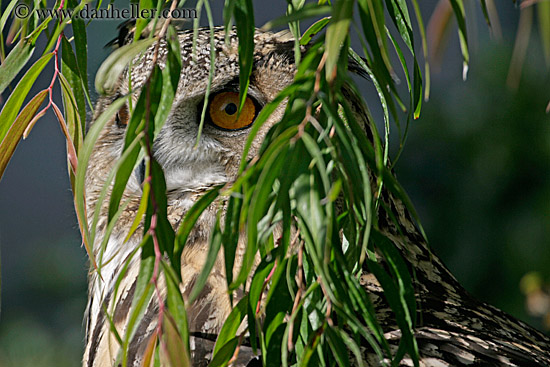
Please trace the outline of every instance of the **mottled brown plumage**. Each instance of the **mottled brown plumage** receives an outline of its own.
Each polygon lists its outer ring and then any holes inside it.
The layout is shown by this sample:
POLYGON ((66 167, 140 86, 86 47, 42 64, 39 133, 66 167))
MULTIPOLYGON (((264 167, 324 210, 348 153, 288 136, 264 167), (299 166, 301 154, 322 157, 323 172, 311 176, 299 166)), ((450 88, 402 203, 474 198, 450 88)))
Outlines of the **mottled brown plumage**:
MULTIPOLYGON (((192 31, 179 34, 182 57, 181 78, 171 112, 154 145, 154 156, 162 166, 165 174, 168 192, 168 217, 175 229, 185 213, 201 194, 216 184, 232 181, 236 176, 248 130, 222 131, 208 125, 204 126, 198 148, 194 149, 199 125, 199 109, 203 101, 210 64, 210 37, 208 32, 202 31, 198 35, 197 62, 192 59, 192 31)), ((108 174, 121 154, 125 129, 118 115, 105 128, 96 144, 86 176, 86 194, 90 224, 96 210, 100 210, 99 233, 94 246, 94 254, 101 268, 101 279, 95 270, 91 272, 87 326, 87 338, 83 366, 111 366, 114 362, 119 348, 102 310, 103 306, 114 314, 113 321, 120 335, 124 335, 139 265, 139 255, 134 257, 115 297, 113 292, 116 280, 126 261, 139 243, 142 235, 141 229, 127 242, 123 242, 137 211, 141 195, 139 175, 132 176, 121 202, 129 201, 126 209, 119 219, 110 237, 104 252, 100 252, 100 245, 107 222, 108 199, 99 209, 95 204, 108 174)), ((293 42, 269 33, 258 32, 255 37, 256 49, 249 93, 261 105, 273 99, 280 89, 292 81, 294 68, 289 57, 293 51, 293 42)), ((188 307, 190 331, 212 334, 218 333, 232 307, 227 292, 223 260, 219 258, 206 285, 199 298, 188 307)), ((218 204, 214 204, 203 213, 191 234, 182 256, 182 293, 187 296, 202 267, 208 247, 209 233, 214 223, 218 204)), ((238 88, 238 59, 236 35, 232 32, 230 45, 225 45, 223 30, 217 29, 215 40, 216 50, 215 73, 210 94, 238 88)), ((158 303, 153 299, 130 347, 129 366, 141 366, 141 356, 157 322, 158 303)), ((135 90, 133 97, 135 102, 141 87, 150 72, 153 46, 135 61, 131 80, 135 90)), ((127 72, 112 95, 99 98, 96 109, 97 116, 117 97, 128 93, 127 72)), ((210 353, 213 343, 206 340, 195 343, 191 340, 196 365, 201 365, 204 355, 210 353)), ((278 119, 285 104, 278 108, 260 133, 250 152, 251 157, 257 152, 263 136, 278 119)), ((159 65, 163 66, 167 51, 163 41, 159 54, 159 65)), ((244 244, 238 246, 238 253, 242 251, 244 244)), ((237 253, 236 261, 238 270, 239 257, 237 253)), ((244 352, 241 358, 247 358, 244 352)))
MULTIPOLYGON (((438 258, 430 252, 425 241, 402 203, 387 192, 382 192, 382 198, 386 205, 378 213, 380 229, 397 247, 416 276, 414 283, 418 305, 417 336, 422 366, 541 366, 550 365, 550 341, 546 336, 499 310, 474 299, 464 290, 438 258), (391 218, 396 218, 399 226, 391 218)), ((166 123, 154 144, 154 155, 165 171, 168 194, 168 217, 175 229, 185 213, 202 193, 214 185, 235 180, 248 130, 224 131, 205 125, 198 148, 193 148, 197 137, 199 109, 204 98, 210 61, 209 30, 200 30, 197 42, 198 56, 196 62, 192 57, 192 32, 179 33, 183 65, 178 92, 166 123)), ((118 116, 113 118, 103 131, 95 147, 86 176, 87 211, 90 223, 95 212, 100 211, 99 232, 94 245, 94 254, 101 268, 101 279, 93 269, 90 278, 86 347, 83 363, 84 367, 101 367, 112 366, 120 349, 104 313, 107 309, 120 336, 124 333, 139 267, 139 256, 134 256, 118 290, 114 295, 115 282, 125 263, 141 240, 142 228, 124 244, 124 239, 135 216, 141 195, 139 174, 133 175, 121 201, 129 203, 113 230, 103 252, 99 247, 105 232, 107 221, 107 200, 100 209, 96 207, 96 202, 108 174, 121 154, 125 129, 118 116)), ((256 31, 254 61, 249 93, 261 106, 273 99, 279 91, 292 82, 295 69, 293 62, 294 43, 285 36, 256 31)), ((194 304, 187 305, 191 332, 217 334, 232 307, 227 292, 223 260, 219 258, 203 291, 194 304)), ((200 271, 206 255, 210 231, 214 223, 219 203, 215 203, 202 214, 190 236, 182 258, 182 292, 186 297, 200 271)), ((229 45, 224 44, 224 31, 217 28, 215 36, 216 58, 212 94, 225 90, 237 91, 239 71, 236 34, 232 31, 229 45)), ((391 345, 397 347, 400 333, 391 310, 386 304, 381 286, 365 268, 361 281, 371 296, 380 322, 391 345)), ((153 298, 130 344, 128 366, 139 366, 148 342, 157 324, 158 302, 153 298)), ((134 101, 151 70, 152 48, 133 62, 132 84, 134 101)), ((191 342, 194 366, 207 365, 213 342, 196 337, 191 342)), ((125 73, 113 94, 99 98, 95 114, 101 113, 117 96, 128 93, 128 73, 125 73)), ((249 159, 255 155, 268 129, 279 120, 284 108, 284 102, 276 110, 262 129, 251 150, 249 159)), ((367 135, 371 137, 369 121, 359 102, 350 94, 349 99, 358 119, 365 124, 367 135)), ((236 365, 246 365, 253 355, 243 347, 236 365)), ((380 361, 365 344, 365 357, 371 365, 380 365, 380 361)), ((160 47, 159 62, 163 67, 166 51, 164 41, 160 47)), ((245 244, 241 242, 238 247, 236 269, 245 244)), ((409 358, 405 358, 401 365, 413 365, 409 358)))

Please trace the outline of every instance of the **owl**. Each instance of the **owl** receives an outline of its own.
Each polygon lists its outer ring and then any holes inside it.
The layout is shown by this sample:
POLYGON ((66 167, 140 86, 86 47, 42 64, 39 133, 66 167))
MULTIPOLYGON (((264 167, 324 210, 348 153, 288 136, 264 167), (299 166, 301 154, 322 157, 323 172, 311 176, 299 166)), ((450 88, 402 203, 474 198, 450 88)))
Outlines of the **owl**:
MULTIPOLYGON (((197 56, 193 57, 193 31, 178 32, 182 64, 181 76, 170 112, 152 147, 153 155, 164 171, 168 203, 168 219, 173 227, 177 228, 185 214, 204 193, 215 186, 233 182, 237 177, 245 143, 259 111, 293 81, 296 72, 294 40, 286 33, 275 34, 256 30, 254 37, 254 56, 249 89, 242 111, 237 118, 239 99, 239 59, 237 32, 216 27, 213 40, 215 50, 214 73, 208 102, 205 97, 209 75, 211 47, 210 29, 199 29, 197 41, 197 56), (201 113, 206 104, 205 123, 197 145, 201 113)), ((383 203, 376 212, 380 232, 391 241, 415 276, 413 283, 418 304, 415 334, 419 350, 421 366, 505 365, 522 366, 550 365, 550 341, 547 337, 503 312, 472 298, 456 280, 437 256, 431 252, 404 204, 389 191, 384 190, 379 194, 383 203)), ((109 173, 121 157, 130 108, 127 101, 105 126, 95 145, 86 174, 86 199, 89 224, 97 217, 97 235, 92 249, 101 271, 92 268, 89 279, 89 297, 86 320, 86 342, 83 367, 104 367, 116 365, 120 347, 116 335, 124 335, 140 269, 139 245, 143 234, 143 223, 130 238, 126 238, 140 205, 145 166, 141 163, 131 176, 123 195, 124 209, 113 228, 108 228, 108 200, 97 203, 109 173)), ((186 304, 190 331, 195 334, 190 340, 192 366, 206 366, 210 362, 214 340, 199 338, 201 334, 216 335, 242 293, 229 297, 223 259, 219 256, 203 290, 193 303, 186 304)), ((181 294, 186 300, 205 262, 211 232, 220 206, 219 202, 206 208, 191 232, 181 258, 181 294)), ((130 93, 133 104, 152 69, 154 45, 133 61, 132 73, 124 72, 114 90, 97 101, 95 118, 119 97, 130 93), (133 90, 128 89, 130 76, 133 90)), ((370 297, 393 354, 397 351, 401 333, 378 281, 365 265, 359 281, 370 297)), ((141 366, 148 347, 157 330, 160 302, 152 299, 129 341, 127 359, 127 366, 141 366)), ((245 159, 254 159, 266 134, 280 120, 286 106, 284 101, 273 112, 259 131, 245 159)), ((373 132, 368 116, 358 98, 347 91, 354 115, 364 127, 367 138, 372 141, 373 132)), ((233 366, 262 365, 252 351, 243 348, 233 366)), ((386 364, 365 344, 361 351, 372 366, 386 364)), ((245 239, 239 238, 235 260, 238 269, 246 246, 245 239)), ((161 41, 157 60, 163 68, 168 47, 161 41)), ((414 365, 407 355, 400 364, 414 365)), ((159 293, 166 295, 161 278, 159 293)), ((368 172, 375 182, 376 173, 368 172)))
MULTIPOLYGON (((207 115, 198 146, 196 144, 210 66, 210 35, 208 29, 198 33, 198 55, 194 60, 192 44, 193 35, 192 31, 179 33, 182 64, 181 77, 171 111, 154 144, 154 156, 163 168, 168 196, 168 218, 173 226, 177 227, 185 213, 203 193, 216 185, 231 182, 236 178, 249 130, 260 110, 267 102, 273 100, 282 88, 292 82, 295 71, 293 62, 294 42, 287 37, 257 31, 255 38, 254 67, 247 96, 240 117, 235 121, 239 95, 239 72, 237 38, 234 31, 229 35, 230 43, 226 44, 224 29, 217 29, 214 36, 216 50, 215 71, 207 108, 207 115)), ((102 250, 100 244, 103 238, 99 236, 94 247, 95 258, 99 259, 101 272, 92 271, 90 276, 86 347, 83 366, 113 366, 118 352, 118 345, 104 310, 114 310, 112 322, 120 335, 124 335, 125 328, 139 269, 139 256, 134 256, 116 293, 116 282, 127 261, 141 241, 140 230, 128 241, 123 242, 138 209, 142 192, 143 170, 138 168, 127 185, 123 201, 130 200, 102 250)), ((107 200, 101 209, 95 206, 108 174, 120 157, 123 148, 125 129, 130 117, 128 105, 124 105, 103 130, 95 146, 86 175, 87 212, 90 224, 96 211, 100 211, 97 232, 105 232, 107 223, 107 200)), ((232 307, 228 294, 223 261, 219 258, 200 296, 188 309, 190 331, 212 334, 218 333, 232 307)), ((216 218, 217 207, 213 206, 206 209, 195 226, 182 255, 182 291, 185 298, 198 276, 204 263, 209 243, 209 234, 216 218)), ((129 348, 128 366, 139 366, 148 341, 156 328, 158 304, 148 309, 129 348)), ((134 63, 132 78, 135 102, 140 89, 151 70, 152 47, 134 63)), ((98 100, 96 110, 98 115, 115 99, 128 93, 128 73, 122 76, 115 92, 98 100)), ((195 365, 202 365, 207 362, 206 355, 212 351, 213 342, 208 340, 195 343, 193 338, 191 344, 195 365)), ((279 119, 285 104, 278 107, 259 133, 249 152, 250 158, 256 154, 263 137, 272 125, 279 119)), ((166 56, 166 46, 163 42, 159 52, 159 64, 163 63, 166 56)), ((237 249, 237 267, 244 245, 241 241, 237 249)))

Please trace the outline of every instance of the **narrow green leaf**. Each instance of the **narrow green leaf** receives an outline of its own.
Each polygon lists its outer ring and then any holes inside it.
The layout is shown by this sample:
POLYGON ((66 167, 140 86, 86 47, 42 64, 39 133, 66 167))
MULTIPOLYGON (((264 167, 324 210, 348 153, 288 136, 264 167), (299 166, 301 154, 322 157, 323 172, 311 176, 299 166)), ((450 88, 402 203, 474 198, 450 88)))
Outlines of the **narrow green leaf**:
POLYGON ((183 341, 177 326, 177 322, 173 316, 172 317, 170 310, 164 314, 164 319, 162 325, 162 342, 161 355, 167 366, 189 367, 192 366, 191 359, 188 346, 183 341))
POLYGON ((386 6, 390 15, 390 17, 397 28, 403 40, 413 55, 415 54, 414 45, 414 37, 412 29, 412 25, 406 2, 403 0, 386 0, 386 6))
POLYGON ((153 246, 153 240, 148 233, 142 241, 142 247, 140 267, 130 313, 129 313, 121 352, 122 366, 128 366, 128 346, 134 335, 141 319, 145 313, 147 307, 154 307, 151 303, 154 289, 154 285, 151 281, 153 274, 155 260, 153 246))
POLYGON ((300 39, 300 45, 307 45, 315 35, 321 31, 330 21, 330 17, 326 17, 317 21, 308 28, 304 33, 300 39))
POLYGON ((250 288, 248 293, 249 303, 250 308, 256 312, 258 304, 262 296, 262 292, 266 289, 264 289, 264 285, 269 274, 272 270, 275 264, 274 262, 267 262, 263 260, 255 271, 254 276, 251 282, 250 288))
POLYGON ((252 0, 238 0, 235 2, 234 11, 235 21, 237 29, 239 62, 239 98, 240 102, 238 111, 241 111, 245 101, 248 89, 250 76, 252 72, 254 49, 254 39, 255 29, 254 14, 252 0))
POLYGON ((114 51, 101 65, 96 75, 95 84, 96 91, 101 94, 111 94, 118 82, 121 73, 122 73, 133 58, 153 44, 157 40, 154 38, 147 38, 124 46, 114 51))
MULTIPOLYGON (((136 20, 136 24, 134 32, 134 43, 137 43, 139 39, 140 41, 142 31, 146 28, 149 23, 150 23, 151 19, 147 18, 141 18, 141 17, 136 20)), ((136 0, 135 3, 138 3, 140 9, 151 9, 156 8, 155 3, 151 0, 136 0)), ((161 1, 157 3, 160 5, 161 1)))
POLYGON ((168 219, 167 214, 168 202, 167 204, 166 184, 163 170, 159 163, 152 157, 148 157, 149 175, 147 179, 151 179, 151 188, 149 196, 149 200, 146 211, 146 216, 144 222, 144 231, 154 230, 154 238, 156 238, 161 254, 168 256, 175 269, 180 269, 180 257, 174 257, 174 248, 175 234, 171 224, 168 219), (156 216, 155 227, 152 227, 153 223, 153 216, 156 216))
POLYGON ((211 234, 210 243, 208 250, 205 262, 199 275, 190 293, 188 300, 189 304, 192 304, 194 300, 198 297, 204 286, 214 266, 217 259, 220 248, 221 248, 222 236, 220 228, 220 220, 219 216, 218 216, 214 227, 211 234))
POLYGON ((196 222, 205 209, 213 203, 215 199, 219 196, 219 192, 222 186, 216 186, 202 195, 186 213, 178 229, 175 240, 174 252, 176 256, 180 256, 186 243, 188 237, 194 227, 196 222))
MULTIPOLYGON (((384 331, 378 322, 376 316, 376 312, 369 297, 368 291, 361 287, 357 278, 349 273, 345 275, 346 284, 350 292, 351 299, 356 307, 352 309, 359 310, 358 318, 362 320, 368 328, 368 331, 361 327, 357 329, 359 333, 370 345, 381 360, 383 359, 382 347, 387 355, 391 355, 389 344, 384 335, 384 331)), ((347 320, 351 324, 358 324, 349 319, 347 320)), ((368 271, 365 266, 363 271, 367 272, 368 271)))
POLYGON ((214 349, 214 358, 216 358, 216 354, 229 342, 234 338, 236 333, 244 318, 247 314, 248 300, 248 295, 245 295, 237 304, 232 310, 221 329, 218 336, 214 349))
POLYGON ((224 23, 224 27, 226 36, 225 40, 227 44, 229 41, 229 31, 232 24, 232 22, 235 10, 235 5, 237 0, 226 0, 224 4, 223 15, 224 23))
MULTIPOLYGON (((395 107, 392 108, 393 104, 389 91, 381 86, 380 83, 374 73, 358 55, 350 47, 350 54, 353 59, 365 70, 370 77, 374 84, 380 100, 384 114, 384 125, 386 133, 389 134, 389 125, 390 123, 389 110, 393 111, 395 117, 395 107)), ((386 149, 384 160, 386 162, 388 158, 388 152, 386 149)), ((388 141, 386 141, 386 147, 389 147, 388 141)))
POLYGON ((266 332, 266 348, 265 357, 266 361, 265 366, 268 367, 280 367, 282 363, 281 360, 281 352, 280 352, 282 343, 285 342, 283 339, 286 327, 284 321, 286 314, 283 312, 279 312, 271 321, 266 332))
MULTIPOLYGON (((21 79, 12 93, 4 105, 0 114, 0 140, 1 142, 14 121, 20 109, 32 86, 41 72, 54 54, 49 53, 37 60, 21 79)), ((8 64, 8 60, 1 66, 8 64)), ((2 70, 0 75, 4 75, 2 70)), ((14 62, 12 59, 10 62, 14 62)))
MULTIPOLYGON (((419 118, 421 110, 422 102, 422 78, 419 66, 415 59, 414 67, 413 82, 414 80, 413 89, 413 93, 414 119, 419 118)), ((427 88, 428 88, 428 79, 426 82, 426 96, 429 92, 427 88)), ((427 77, 430 75, 426 73, 427 77)))
POLYGON ((272 190, 272 184, 276 177, 273 173, 281 169, 285 161, 279 158, 285 156, 281 154, 285 149, 288 139, 296 134, 297 126, 293 126, 277 137, 265 152, 256 167, 260 167, 265 164, 257 184, 257 190, 253 191, 255 205, 251 208, 253 211, 247 218, 248 240, 241 268, 239 274, 230 286, 229 290, 234 290, 247 279, 249 270, 252 266, 257 250, 257 224, 264 214, 267 203, 264 201, 257 202, 258 198, 265 198, 267 193, 272 190))
MULTIPOLYGON (((387 300, 392 310, 395 314, 396 321, 402 333, 402 337, 400 342, 404 345, 405 350, 412 358, 415 366, 418 366, 418 347, 413 334, 413 325, 411 317, 415 317, 409 314, 409 309, 403 295, 394 281, 384 270, 379 264, 372 260, 368 259, 368 266, 370 270, 375 276, 384 290, 384 296, 387 300)), ((393 363, 399 362, 399 360, 394 360, 393 363)))
POLYGON ((291 92, 291 90, 297 88, 295 87, 290 86, 278 94, 276 98, 264 106, 256 118, 251 128, 246 142, 244 147, 243 152, 241 163, 239 170, 239 175, 245 170, 247 163, 247 159, 248 153, 256 136, 260 129, 266 122, 268 118, 273 112, 291 92))
MULTIPOLYGON (((146 211, 148 204, 148 200, 151 187, 150 183, 146 181, 143 183, 142 190, 142 197, 135 217, 129 230, 124 242, 128 241, 138 228, 142 221, 144 215, 146 211)), ((149 175, 149 172, 145 171, 146 177, 149 175)), ((109 181, 110 182, 112 181, 112 177, 109 181)), ((128 153, 131 150, 127 150, 128 153)), ((98 204, 100 201, 98 198, 98 204)))
POLYGON ((376 42, 369 41, 371 48, 376 50, 375 56, 380 58, 382 60, 374 60, 381 66, 383 64, 388 71, 392 72, 392 65, 389 58, 385 33, 385 22, 384 7, 381 1, 365 0, 360 0, 361 7, 370 17, 370 21, 371 29, 374 33, 376 42))
POLYGON ((326 77, 329 82, 335 78, 334 68, 335 69, 345 38, 348 37, 350 24, 352 19, 354 2, 353 0, 340 0, 335 3, 331 21, 328 26, 326 33, 326 39, 325 43, 326 47, 326 62, 325 66, 326 72, 326 77))
POLYGON ((86 136, 83 146, 78 155, 78 166, 75 183, 74 194, 76 201, 75 205, 79 221, 81 231, 88 254, 93 263, 93 255, 90 246, 90 241, 87 223, 87 217, 85 213, 84 192, 86 169, 95 144, 106 123, 113 118, 115 114, 127 100, 128 96, 126 96, 113 101, 110 105, 99 117, 95 119, 86 136))
POLYGON ((0 18, 0 33, 2 33, 5 25, 8 19, 12 14, 12 11, 15 6, 18 2, 18 0, 11 0, 4 10, 1 17, 0 18))
POLYGON ((35 46, 25 40, 21 40, 10 52, 2 65, 0 65, 0 94, 3 92, 26 64, 33 54, 35 46))
MULTIPOLYGON (((408 88, 411 95, 412 111, 414 111, 414 118, 419 118, 422 102, 422 76, 419 68, 415 50, 414 49, 414 37, 410 17, 407 6, 404 0, 400 0, 394 1, 386 0, 386 4, 391 18, 398 29, 401 36, 413 56, 414 64, 414 74, 413 87, 411 84, 411 79, 405 58, 398 44, 389 31, 387 33, 391 40, 397 53, 406 76, 408 88)), ((427 101, 429 94, 429 70, 427 60, 427 53, 425 52, 424 56, 426 59, 426 91, 425 98, 427 101)), ((425 36, 422 23, 420 24, 421 32, 423 39, 424 50, 426 51, 425 44, 425 36)))
MULTIPOLYGON (((58 22, 54 22, 54 27, 53 32, 49 35, 48 42, 45 48, 44 47, 43 55, 52 52, 57 44, 59 37, 64 30, 68 23, 71 18, 65 17, 62 21, 58 22)), ((37 37, 41 34, 42 30, 41 32, 34 33, 32 37, 37 37)), ((43 22, 46 23, 46 20, 43 22)), ((29 37, 30 39, 30 34, 29 37)))
MULTIPOLYGON (((206 110, 207 110, 211 87, 215 72, 216 54, 216 49, 214 35, 215 35, 214 28, 213 19, 210 6, 208 1, 200 1, 197 5, 197 13, 200 14, 201 7, 204 5, 207 15, 209 25, 210 41, 210 58, 208 78, 204 98, 203 107, 201 113, 199 127, 196 140, 196 146, 199 145, 206 116, 206 110)), ((199 16, 195 20, 193 25, 194 29, 193 40, 193 56, 196 60, 196 41, 198 36, 199 16)))
POLYGON ((339 334, 332 327, 328 327, 326 330, 327 339, 328 343, 339 366, 346 367, 350 366, 349 359, 349 353, 344 342, 339 334))
POLYGON ((465 21, 464 12, 464 6, 462 0, 450 0, 455 16, 457 20, 459 31, 459 37, 460 43, 463 59, 463 79, 466 80, 468 71, 469 57, 468 45, 466 25, 465 21))
MULTIPOLYGON (((263 319, 263 329, 265 338, 263 342, 262 354, 265 354, 266 366, 272 367, 275 366, 282 366, 280 346, 288 341, 283 339, 286 329, 285 320, 287 315, 292 309, 294 301, 289 291, 289 285, 285 276, 288 258, 279 263, 272 276, 269 291, 265 301, 265 316, 263 319)), ((292 273, 296 273, 297 263, 296 256, 289 266, 292 273)))
POLYGON ((164 261, 162 261, 163 268, 165 273, 167 288, 167 294, 166 298, 167 306, 174 318, 176 322, 180 334, 185 342, 189 337, 188 332, 187 315, 185 305, 181 291, 179 287, 179 276, 177 276, 176 271, 168 264, 164 261))
POLYGON ((416 324, 415 315, 416 317, 416 303, 412 281, 409 271, 401 255, 393 243, 389 239, 379 232, 375 230, 372 235, 373 240, 378 248, 379 248, 390 266, 391 271, 397 281, 400 293, 400 295, 406 303, 409 310, 407 322, 414 328, 416 324))
MULTIPOLYGON (((413 87, 412 89, 411 79, 406 60, 400 46, 399 45, 396 40, 387 29, 387 34, 391 41, 397 54, 404 72, 407 83, 407 85, 408 89, 411 94, 411 100, 414 101, 414 97, 412 93, 413 87)), ((416 64, 416 56, 414 60, 416 64)))
MULTIPOLYGON (((69 83, 61 73, 58 75, 61 86, 63 103, 64 109, 64 114, 70 141, 74 147, 74 153, 77 154, 83 142, 83 132, 79 114, 78 113, 78 108, 76 100, 72 90, 71 89, 69 83)), ((75 177, 72 169, 69 169, 69 173, 71 181, 71 185, 74 191, 74 181, 75 177)))
POLYGON ((481 7, 484 15, 484 17, 486 21, 488 26, 491 27, 491 24, 488 10, 486 2, 486 0, 480 0, 481 7))
POLYGON ((8 163, 12 156, 25 130, 35 115, 48 94, 48 90, 43 90, 34 97, 25 107, 21 112, 3 139, 0 144, 0 179, 1 179, 8 163))
MULTIPOLYGON (((103 267, 109 264, 113 259, 113 258, 104 259, 103 257, 109 241, 111 235, 120 216, 124 213, 127 208, 130 201, 127 199, 120 205, 116 213, 114 213, 112 220, 108 224, 104 230, 102 239, 99 245, 99 253, 95 259, 97 262, 97 272, 100 277, 101 273, 103 267)), ((98 244, 94 243, 94 255, 97 251, 97 245, 98 244)), ((90 233, 95 233, 96 227, 90 229, 90 233)))
MULTIPOLYGON (((225 227, 223 233, 223 237, 222 241, 224 249, 224 257, 226 278, 227 286, 229 287, 233 280, 233 273, 236 251, 239 242, 240 232, 239 219, 243 201, 241 197, 234 195, 229 198, 225 218, 225 227)), ((234 295, 230 292, 230 299, 234 295)))
MULTIPOLYGON (((143 87, 129 122, 126 128, 126 131, 123 150, 126 150, 135 138, 145 127, 145 119, 149 118, 149 139, 152 139, 154 128, 153 117, 158 109, 159 103, 162 93, 162 80, 160 68, 155 64, 151 77, 143 87)), ((118 205, 122 197, 128 181, 135 167, 140 152, 139 145, 132 150, 131 158, 120 167, 116 174, 109 205, 109 218, 111 218, 118 208, 118 205)))
MULTIPOLYGON (((87 49, 88 43, 87 39, 86 26, 84 20, 77 17, 73 17, 71 21, 74 39, 75 48, 76 52, 76 59, 82 80, 82 83, 85 91, 88 92, 88 79, 87 66, 88 54, 87 49)), ((67 3, 69 7, 74 8, 76 7, 76 0, 71 0, 67 3)))
MULTIPOLYGON (((395 98, 403 110, 406 110, 401 101, 398 94, 394 79, 392 77, 392 69, 388 68, 384 59, 383 52, 378 46, 377 33, 371 21, 371 17, 368 10, 366 0, 360 0, 360 4, 362 11, 360 11, 360 17, 364 35, 369 47, 362 42, 363 46, 364 54, 367 60, 368 66, 366 70, 374 83, 378 84, 377 90, 384 95, 383 106, 384 104, 394 117, 397 122, 399 118, 393 99, 395 98), (371 52, 367 51, 370 46, 371 52)), ((385 119, 385 129, 388 130, 389 122, 385 119)))
MULTIPOLYGON (((428 49, 427 42, 426 33, 422 16, 417 0, 412 0, 413 5, 419 29, 421 36, 425 70, 424 74, 425 82, 425 86, 424 99, 427 101, 429 98, 431 81, 430 75, 430 71, 428 53, 428 49)), ((420 111, 415 112, 415 119, 418 118, 420 111)))
POLYGON ((86 112, 85 99, 85 92, 83 88, 83 76, 77 64, 77 60, 74 54, 71 46, 64 35, 62 38, 62 66, 61 71, 66 78, 69 84, 76 102, 76 112, 78 113, 80 126, 79 130, 85 131, 86 112))
POLYGON ((213 358, 209 365, 211 367, 215 367, 226 366, 231 359, 238 345, 239 341, 239 337, 234 337, 228 341, 215 353, 213 358))
MULTIPOLYGON (((96 201, 96 207, 101 208, 106 197, 112 186, 112 182, 120 166, 124 164, 129 159, 134 147, 139 146, 143 134, 139 134, 134 140, 130 146, 123 152, 110 171, 106 178, 100 193, 96 201)), ((142 200, 141 200, 136 217, 124 241, 125 242, 129 239, 132 233, 137 229, 138 225, 142 223, 143 215, 146 209, 149 196, 150 183, 146 182, 143 186, 142 200)), ((101 214, 101 210, 95 210, 93 217, 92 222, 89 226, 89 234, 91 239, 95 240, 95 236, 98 222, 101 214)), ((100 260, 108 241, 108 237, 105 233, 101 245, 100 260)), ((120 206, 113 218, 117 217, 121 211, 120 206)), ((111 220, 108 226, 115 225, 115 221, 111 220)), ((149 174, 149 168, 147 164, 146 169, 147 178, 149 174)))
POLYGON ((156 137, 162 128, 172 108, 172 103, 177 90, 182 68, 180 46, 178 36, 172 27, 170 27, 167 36, 167 50, 168 50, 164 69, 162 71, 162 91, 157 112, 155 116, 155 129, 153 139, 156 137))

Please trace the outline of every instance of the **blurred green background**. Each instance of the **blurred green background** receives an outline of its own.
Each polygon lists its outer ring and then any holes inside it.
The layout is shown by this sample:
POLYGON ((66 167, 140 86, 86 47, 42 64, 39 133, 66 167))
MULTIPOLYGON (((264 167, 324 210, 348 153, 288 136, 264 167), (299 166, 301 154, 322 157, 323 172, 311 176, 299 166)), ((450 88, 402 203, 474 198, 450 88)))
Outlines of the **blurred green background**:
POLYGON ((547 283, 550 278, 550 116, 544 112, 550 98, 550 78, 542 62, 542 54, 529 53, 518 91, 511 91, 506 88, 506 80, 511 52, 510 46, 489 44, 474 56, 467 82, 452 82, 438 78, 435 82, 431 99, 424 106, 421 118, 411 124, 410 135, 401 158, 396 167, 397 177, 412 198, 432 247, 465 287, 477 297, 497 306, 539 328, 543 327, 541 320, 528 317, 525 308, 525 300, 520 290, 520 280, 527 272, 536 271, 547 283))
MULTIPOLYGON (((471 63, 467 82, 462 80, 460 53, 456 34, 452 31, 439 73, 432 75, 432 89, 430 101, 424 104, 421 118, 411 122, 409 138, 396 168, 398 178, 413 200, 432 246, 468 290, 478 297, 497 306, 537 327, 542 328, 541 320, 527 316, 519 285, 521 277, 530 271, 537 271, 548 281, 550 277, 550 118, 544 111, 550 99, 550 80, 534 29, 518 91, 507 90, 506 80, 519 14, 511 0, 498 3, 504 35, 501 42, 491 41, 476 1, 470 9, 471 63)), ((50 113, 37 124, 29 138, 20 145, 0 184, 0 244, 2 267, 2 307, 0 317, 0 367, 68 367, 78 365, 83 351, 84 332, 83 317, 86 300, 87 257, 81 246, 66 169, 64 141, 57 122, 50 113)), ((116 36, 117 21, 91 22, 89 30, 90 81, 109 51, 102 46, 116 36)), ((276 14, 284 14, 286 5, 282 2, 257 6, 256 23, 260 26, 276 14)), ((363 82, 369 105, 380 122, 379 102, 369 82, 363 82)), ((422 5, 427 22, 436 1, 425 1, 422 5)), ((216 24, 221 24, 221 2, 213 2, 216 24)), ((40 86, 50 82, 51 66, 40 86)), ((391 149, 396 152, 397 136, 391 149)), ((119 9, 126 5, 117 2, 119 9)))

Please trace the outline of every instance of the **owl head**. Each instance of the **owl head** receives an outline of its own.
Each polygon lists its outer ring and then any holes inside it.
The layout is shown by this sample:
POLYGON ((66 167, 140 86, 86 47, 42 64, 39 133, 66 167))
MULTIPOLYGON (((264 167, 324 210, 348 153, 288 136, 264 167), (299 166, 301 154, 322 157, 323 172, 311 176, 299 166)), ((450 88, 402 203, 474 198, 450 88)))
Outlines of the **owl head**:
MULTIPOLYGON (((212 37, 215 56, 209 96, 206 95, 211 63, 211 35, 207 30, 199 32, 194 47, 192 29, 178 34, 181 53, 182 68, 176 94, 166 121, 153 144, 153 154, 164 170, 168 194, 172 196, 187 192, 199 192, 221 183, 230 182, 235 179, 242 157, 242 151, 254 121, 264 106, 272 100, 283 88, 291 83, 295 74, 294 55, 294 41, 285 33, 274 34, 257 30, 254 37, 255 44, 253 65, 247 97, 239 114, 239 50, 236 32, 232 30, 226 35, 223 28, 216 28, 212 37), (204 110, 204 124, 200 127, 202 111, 204 110)), ((114 88, 98 99, 94 120, 116 99, 129 94, 129 99, 111 119, 101 133, 94 150, 87 173, 87 196, 90 203, 94 202, 104 183, 104 179, 122 154, 126 127, 130 119, 129 104, 136 102, 144 84, 152 69, 153 46, 133 61, 131 68, 127 68, 114 88)), ((247 158, 252 159, 257 153, 265 133, 279 120, 285 106, 282 102, 262 126, 253 142, 247 158)), ((128 191, 138 192, 143 179, 144 163, 137 167, 128 184, 128 191)), ((161 41, 158 57, 158 63, 161 69, 165 66, 167 54, 166 41, 161 41)))

